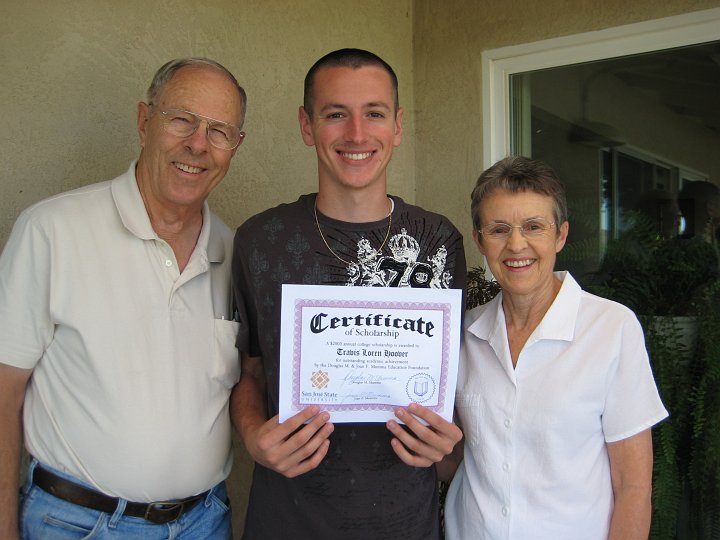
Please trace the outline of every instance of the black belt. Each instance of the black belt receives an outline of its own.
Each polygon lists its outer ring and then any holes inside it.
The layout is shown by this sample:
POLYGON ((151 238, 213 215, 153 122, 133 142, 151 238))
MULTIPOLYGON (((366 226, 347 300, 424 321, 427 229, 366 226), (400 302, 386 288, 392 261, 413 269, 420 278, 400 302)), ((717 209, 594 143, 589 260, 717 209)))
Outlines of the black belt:
MULTIPOLYGON (((110 514, 114 513, 118 506, 119 499, 80 485, 65 479, 37 466, 33 473, 33 483, 46 492, 65 501, 81 506, 110 514)), ((156 524, 164 524, 175 520, 188 511, 207 496, 208 492, 181 500, 175 501, 143 503, 128 502, 123 513, 124 516, 139 517, 156 524)))

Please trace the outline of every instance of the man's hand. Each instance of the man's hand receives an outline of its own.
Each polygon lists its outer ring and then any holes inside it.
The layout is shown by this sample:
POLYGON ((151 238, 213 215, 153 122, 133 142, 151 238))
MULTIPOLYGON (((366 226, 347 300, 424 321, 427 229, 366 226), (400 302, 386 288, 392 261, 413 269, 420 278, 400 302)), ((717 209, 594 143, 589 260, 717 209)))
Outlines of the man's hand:
POLYGON ((455 446, 462 438, 462 433, 459 427, 419 404, 413 403, 406 409, 400 408, 395 411, 396 417, 404 423, 412 433, 405 430, 394 420, 389 420, 386 425, 395 437, 391 441, 393 449, 400 459, 408 465, 418 467, 428 467, 441 461, 444 457, 452 452, 455 446), (427 425, 420 422, 418 418, 426 421, 427 425))
POLYGON ((328 438, 335 428, 329 421, 329 414, 325 412, 320 413, 317 405, 304 410, 280 424, 277 415, 253 430, 245 430, 243 437, 246 448, 256 462, 289 478, 303 474, 317 467, 327 453, 330 442, 328 438))
POLYGON ((233 390, 230 399, 230 409, 233 422, 241 436, 248 452, 256 462, 289 478, 303 474, 317 467, 327 453, 330 444, 328 438, 335 428, 329 421, 329 413, 320 411, 318 406, 308 407, 281 424, 277 415, 267 420, 268 416, 266 406, 266 381, 261 358, 242 354, 242 372, 240 380, 233 390))

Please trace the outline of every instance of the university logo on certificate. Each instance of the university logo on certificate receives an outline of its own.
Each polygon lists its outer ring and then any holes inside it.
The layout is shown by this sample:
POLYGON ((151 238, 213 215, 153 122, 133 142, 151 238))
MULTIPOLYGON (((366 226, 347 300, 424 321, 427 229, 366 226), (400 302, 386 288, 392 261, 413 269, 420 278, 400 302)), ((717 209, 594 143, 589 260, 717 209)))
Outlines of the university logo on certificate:
POLYGON ((331 422, 384 422, 395 417, 394 409, 416 402, 452 422, 458 363, 462 308, 462 291, 455 289, 440 289, 282 285, 279 421, 284 421, 308 406, 316 405, 331 414, 331 422))

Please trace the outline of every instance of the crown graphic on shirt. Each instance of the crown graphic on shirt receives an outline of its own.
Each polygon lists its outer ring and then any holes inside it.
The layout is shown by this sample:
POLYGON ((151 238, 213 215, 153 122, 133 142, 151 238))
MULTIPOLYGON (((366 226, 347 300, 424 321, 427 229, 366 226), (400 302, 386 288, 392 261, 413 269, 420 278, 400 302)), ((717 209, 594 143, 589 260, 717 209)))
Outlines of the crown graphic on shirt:
POLYGON ((420 251, 419 243, 412 237, 408 235, 406 229, 402 228, 400 233, 393 236, 389 243, 389 247, 393 254, 394 258, 401 260, 405 260, 416 261, 420 251))

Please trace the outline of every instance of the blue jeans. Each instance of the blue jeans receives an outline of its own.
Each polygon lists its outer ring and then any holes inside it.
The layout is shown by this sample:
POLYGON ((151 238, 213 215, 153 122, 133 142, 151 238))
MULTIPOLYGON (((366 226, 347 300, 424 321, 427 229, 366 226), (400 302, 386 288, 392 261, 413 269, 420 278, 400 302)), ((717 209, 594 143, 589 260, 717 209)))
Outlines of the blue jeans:
MULTIPOLYGON (((176 520, 165 524, 155 524, 141 518, 122 516, 127 501, 120 498, 116 511, 110 514, 76 505, 53 496, 32 484, 33 472, 38 463, 34 459, 30 465, 27 480, 21 494, 20 509, 20 531, 22 540, 118 539, 129 540, 230 540, 232 536, 231 529, 231 514, 224 481, 212 488, 206 498, 176 520)), ((66 474, 43 465, 43 467, 57 475, 87 487, 92 487, 66 474)))

